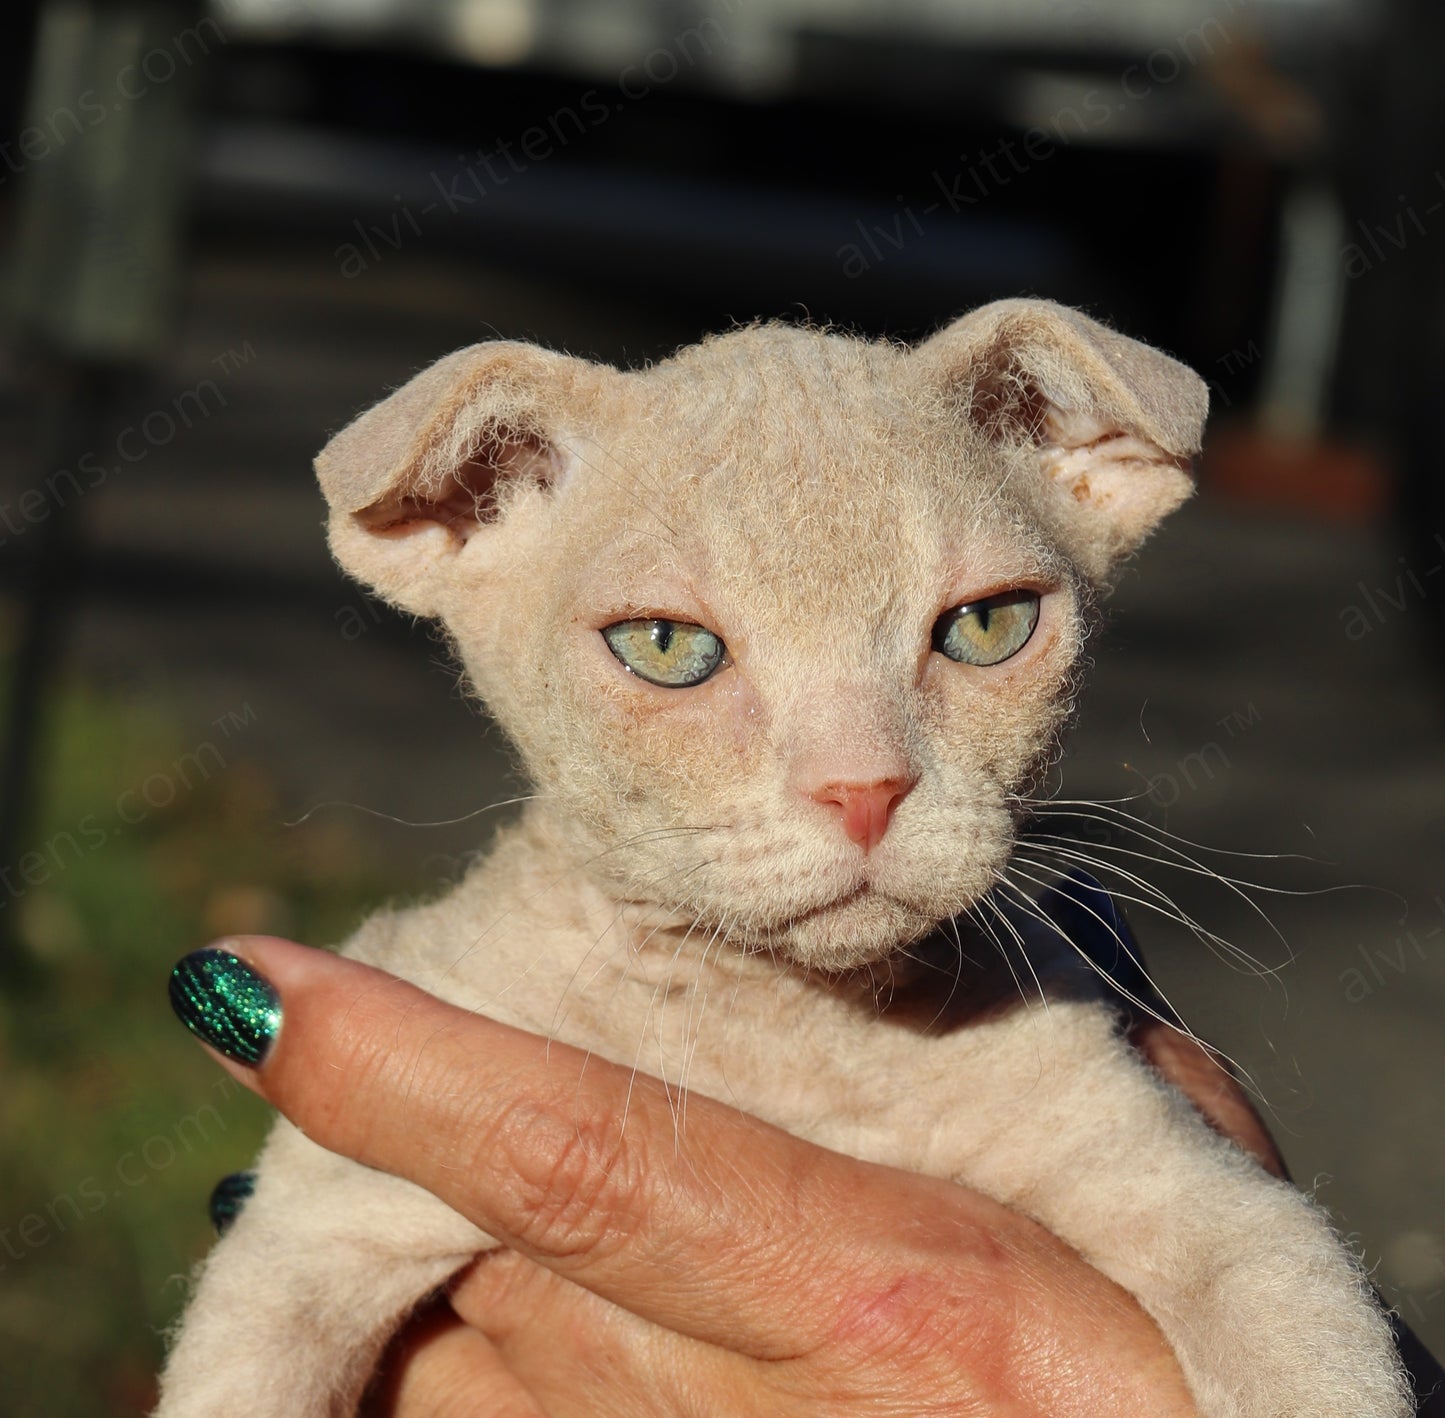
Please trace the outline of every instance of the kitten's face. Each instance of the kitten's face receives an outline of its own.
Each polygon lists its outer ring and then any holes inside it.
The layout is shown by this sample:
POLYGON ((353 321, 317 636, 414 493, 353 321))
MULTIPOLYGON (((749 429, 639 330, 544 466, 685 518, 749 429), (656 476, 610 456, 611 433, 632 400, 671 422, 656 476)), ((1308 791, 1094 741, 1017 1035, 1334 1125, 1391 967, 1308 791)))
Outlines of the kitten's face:
POLYGON ((519 532, 506 573, 482 572, 498 590, 458 596, 445 611, 475 680, 518 744, 576 855, 621 898, 657 904, 709 937, 781 951, 803 964, 833 969, 881 956, 965 908, 991 887, 1010 852, 1016 796, 1056 742, 1082 640, 1079 579, 1006 485, 1018 462, 939 406, 906 398, 897 351, 871 346, 829 346, 795 331, 752 336, 746 358, 634 377, 646 392, 610 423, 609 440, 584 442, 559 493, 532 492, 509 512, 519 532), (950 611, 1018 593, 1015 629, 983 658, 1008 651, 996 665, 965 664, 942 649, 950 611), (883 832, 850 834, 834 786, 896 784, 883 832), (664 655, 639 621, 681 626, 664 655))
MULTIPOLYGON (((333 546, 364 574, 403 602, 443 617, 478 688, 522 751, 562 850, 619 898, 652 906, 649 918, 696 929, 696 940, 775 950, 806 966, 837 970, 886 955, 976 902, 996 881, 1010 853, 1019 799, 1052 753, 1068 712, 1093 582, 1163 511, 1140 512, 1143 478, 1164 479, 1153 500, 1165 511, 1188 490, 1175 457, 1074 401, 1065 419, 1011 372, 958 393, 958 377, 917 352, 769 326, 710 341, 655 369, 629 375, 552 357, 566 374, 539 365, 503 393, 437 373, 442 415, 411 385, 396 395, 410 437, 418 408, 442 434, 384 450, 413 469, 368 506, 333 521, 333 546), (563 387, 540 412, 514 391, 550 379, 563 387), (467 411, 490 400, 504 404, 487 434, 467 411)), ((368 432, 363 418, 333 448, 368 432)))

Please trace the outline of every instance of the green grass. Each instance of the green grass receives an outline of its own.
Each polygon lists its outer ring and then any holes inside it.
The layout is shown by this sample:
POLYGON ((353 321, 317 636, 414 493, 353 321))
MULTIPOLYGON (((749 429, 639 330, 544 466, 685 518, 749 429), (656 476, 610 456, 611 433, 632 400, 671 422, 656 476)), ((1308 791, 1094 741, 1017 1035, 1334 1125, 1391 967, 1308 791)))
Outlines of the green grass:
POLYGON ((27 836, 34 854, 9 864, 0 902, 7 939, 20 942, 27 977, 0 996, 0 1410, 9 1418, 111 1418, 148 1411, 165 1328, 181 1303, 184 1278, 210 1242, 205 1200, 219 1176, 247 1165, 266 1129, 268 1111, 211 1065, 170 1014, 164 985, 172 961, 227 930, 268 930, 319 943, 341 939, 370 905, 419 885, 388 875, 335 823, 284 828, 272 785, 245 752, 245 727, 217 728, 199 754, 164 711, 122 695, 72 683, 50 701, 43 749, 40 817, 27 836))

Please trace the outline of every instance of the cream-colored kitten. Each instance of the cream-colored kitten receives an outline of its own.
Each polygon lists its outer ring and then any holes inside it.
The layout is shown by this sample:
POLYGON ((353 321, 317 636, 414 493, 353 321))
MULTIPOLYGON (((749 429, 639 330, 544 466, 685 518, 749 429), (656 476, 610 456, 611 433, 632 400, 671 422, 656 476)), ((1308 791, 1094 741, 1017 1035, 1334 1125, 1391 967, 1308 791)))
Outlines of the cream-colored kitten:
MULTIPOLYGON (((1204 1418, 1400 1418, 1410 1411, 1387 1328, 1357 1268, 1318 1211, 1218 1137, 1123 1044, 1112 1012, 1048 959, 1051 936, 1000 884, 1017 828, 1068 714, 1093 600, 1123 557, 1185 496, 1207 402, 1202 381, 1177 363, 1072 311, 1019 300, 977 310, 914 350, 774 325, 737 331, 630 374, 515 343, 480 344, 443 359, 337 435, 318 460, 339 562, 400 607, 444 621, 474 685, 516 743, 539 790, 520 821, 443 901, 370 919, 346 949, 468 1007, 679 1080, 834 1149, 966 1183, 1032 1215, 1138 1297, 1176 1349, 1204 1418), (1027 936, 1051 1007, 980 1010, 993 996, 958 947, 972 916, 1027 936), (891 1005, 869 986, 872 964, 899 984, 891 1005)), ((255 1194, 205 1266, 164 1378, 164 1418, 277 1418, 352 1412, 384 1342, 417 1300, 493 1242, 417 1187, 325 1153, 281 1121, 262 1155, 255 1194)))

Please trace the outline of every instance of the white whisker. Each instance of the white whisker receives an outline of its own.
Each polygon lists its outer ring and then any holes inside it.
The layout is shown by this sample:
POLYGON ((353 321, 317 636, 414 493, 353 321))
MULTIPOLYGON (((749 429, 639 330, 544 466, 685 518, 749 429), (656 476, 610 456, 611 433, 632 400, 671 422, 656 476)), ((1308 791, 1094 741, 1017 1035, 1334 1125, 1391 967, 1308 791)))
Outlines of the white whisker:
POLYGON ((970 908, 970 915, 974 922, 994 946, 1013 979, 1020 1001, 1027 1010, 1032 1008, 1029 998, 1004 942, 999 936, 990 921, 979 913, 979 908, 986 903, 992 906, 997 918, 1002 919, 997 910, 988 897, 983 897, 970 908))
MULTIPOLYGON (((1053 845, 1070 839, 1030 836, 1016 855, 1023 858, 1025 849, 1050 857, 1057 857, 1067 866, 1080 865, 1106 876, 1117 877, 1145 894, 1140 896, 1109 887, 1110 894, 1118 899, 1152 911, 1186 928, 1228 967, 1259 978, 1281 983, 1278 973, 1293 960, 1293 955, 1279 966, 1269 967, 1251 953, 1203 926, 1160 888, 1114 862, 1103 860, 1074 845, 1053 845)), ((1156 860, 1146 854, 1130 852, 1126 854, 1145 860, 1156 860)), ((1270 921, 1275 934, 1289 951, 1285 938, 1270 921)), ((1054 869, 1049 862, 1036 862, 1041 868, 1054 869)))
POLYGON ((546 799, 547 794, 533 793, 488 804, 453 818, 430 821, 413 821, 358 803, 341 800, 328 800, 313 805, 298 818, 283 822, 283 826, 290 828, 302 826, 316 814, 327 809, 342 808, 357 812, 404 827, 422 829, 447 827, 462 824, 488 813, 508 807, 546 799))
MULTIPOLYGON (((1131 960, 1164 1004, 1176 1017, 1171 1019, 1119 983, 1082 947, 1043 912, 1035 901, 1015 883, 1008 882, 1021 903, 1065 941, 1113 991, 1148 1016, 1185 1037, 1221 1060, 1232 1069, 1240 1082, 1273 1115, 1274 1111, 1249 1071, 1237 1060, 1220 1049, 1206 1044, 1187 1024, 1172 1002, 1145 968, 1138 956, 1108 921, 1085 902, 1075 899, 1075 904, 1098 922, 1131 960)), ((1037 886, 1048 888, 1054 884, 1020 870, 1019 875, 1037 886)))
POLYGON ((1292 860, 1318 865, 1318 860, 1305 854, 1289 852, 1279 853, 1261 853, 1222 848, 1201 843, 1172 832, 1147 819, 1118 807, 1118 803, 1136 801, 1147 797, 1146 792, 1124 798, 1091 800, 1073 799, 1019 800, 1020 805, 1035 817, 1048 815, 1078 817, 1089 820, 1092 813, 1076 813, 1069 809, 1083 808, 1112 813, 1112 817, 1092 817, 1095 820, 1137 831, 1144 835, 1151 833, 1190 848, 1216 855, 1263 861, 1292 860))

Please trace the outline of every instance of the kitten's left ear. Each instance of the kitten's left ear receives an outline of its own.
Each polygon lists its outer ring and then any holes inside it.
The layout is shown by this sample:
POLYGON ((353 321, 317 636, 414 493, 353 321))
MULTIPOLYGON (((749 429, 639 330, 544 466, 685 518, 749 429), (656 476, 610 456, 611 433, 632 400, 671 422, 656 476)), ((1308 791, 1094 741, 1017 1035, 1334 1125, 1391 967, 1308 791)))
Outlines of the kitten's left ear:
POLYGON ((1153 348, 1119 334, 1075 310, 1044 301, 1008 300, 990 304, 954 322, 918 348, 914 357, 936 373, 947 394, 984 433, 1002 443, 1030 443, 1037 449, 1046 504, 1060 519, 1074 554, 1089 577, 1100 581, 1191 493, 1190 460, 1199 449, 1208 402, 1207 385, 1192 370, 1153 348))

